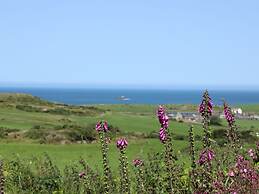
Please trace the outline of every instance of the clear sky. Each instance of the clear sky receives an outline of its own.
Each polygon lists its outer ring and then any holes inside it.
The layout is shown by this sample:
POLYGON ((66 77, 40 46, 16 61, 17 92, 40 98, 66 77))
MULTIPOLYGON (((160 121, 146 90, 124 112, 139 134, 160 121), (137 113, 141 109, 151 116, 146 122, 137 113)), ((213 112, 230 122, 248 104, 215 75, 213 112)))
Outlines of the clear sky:
POLYGON ((245 88, 259 86, 259 0, 228 0, 204 1, 142 0, 105 0, 101 1, 79 0, 30 0, 9 0, 0 2, 0 81, 2 85, 12 83, 29 84, 76 84, 86 86, 113 86, 174 87, 198 87, 211 86, 245 88))

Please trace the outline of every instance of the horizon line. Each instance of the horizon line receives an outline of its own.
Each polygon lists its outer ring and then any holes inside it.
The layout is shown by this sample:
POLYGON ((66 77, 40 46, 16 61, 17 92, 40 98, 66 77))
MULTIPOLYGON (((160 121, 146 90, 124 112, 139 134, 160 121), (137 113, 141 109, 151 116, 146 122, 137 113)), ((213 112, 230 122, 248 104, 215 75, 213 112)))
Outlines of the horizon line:
POLYGON ((212 90, 224 90, 247 91, 259 91, 259 85, 225 85, 217 84, 219 85, 213 84, 204 85, 198 84, 181 84, 183 85, 177 84, 173 85, 165 84, 118 84, 111 83, 109 84, 93 83, 35 83, 25 82, 21 83, 15 82, 0 82, 0 88, 44 88, 49 89, 53 88, 58 89, 56 88, 67 89, 121 89, 132 89, 153 90, 151 89, 160 90, 207 90, 205 89, 212 90))

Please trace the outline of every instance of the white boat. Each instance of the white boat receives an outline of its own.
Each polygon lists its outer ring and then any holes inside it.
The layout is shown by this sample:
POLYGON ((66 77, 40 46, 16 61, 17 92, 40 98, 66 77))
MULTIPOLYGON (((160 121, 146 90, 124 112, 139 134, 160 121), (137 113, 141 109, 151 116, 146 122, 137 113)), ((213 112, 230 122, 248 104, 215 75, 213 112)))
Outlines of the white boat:
POLYGON ((120 96, 119 98, 118 96, 118 100, 120 100, 127 101, 131 99, 124 96, 120 96))

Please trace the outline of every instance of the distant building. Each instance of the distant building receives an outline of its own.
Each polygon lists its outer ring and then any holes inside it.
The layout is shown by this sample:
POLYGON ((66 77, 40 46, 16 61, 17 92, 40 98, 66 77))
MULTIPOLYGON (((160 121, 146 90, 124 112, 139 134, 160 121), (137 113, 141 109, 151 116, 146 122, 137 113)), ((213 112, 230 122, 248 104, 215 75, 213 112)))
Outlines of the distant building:
POLYGON ((255 120, 259 120, 259 115, 253 115, 253 119, 255 120))
POLYGON ((234 108, 233 107, 232 112, 237 115, 242 115, 243 113, 242 109, 240 108, 234 108))
POLYGON ((168 114, 169 118, 171 118, 177 120, 192 121, 196 122, 201 120, 201 116, 196 112, 173 112, 168 114))
POLYGON ((170 118, 171 118, 178 120, 182 120, 183 118, 182 114, 179 112, 171 112, 173 113, 169 113, 168 116, 170 118))

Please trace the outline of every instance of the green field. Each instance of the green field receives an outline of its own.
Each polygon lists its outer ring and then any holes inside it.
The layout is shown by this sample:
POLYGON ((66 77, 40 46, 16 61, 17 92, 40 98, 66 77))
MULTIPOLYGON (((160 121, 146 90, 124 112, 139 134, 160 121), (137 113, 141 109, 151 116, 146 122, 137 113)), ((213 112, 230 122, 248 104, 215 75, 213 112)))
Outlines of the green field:
MULTIPOLYGON (((96 141, 88 144, 72 143, 62 145, 58 144, 39 144, 37 140, 26 138, 23 134, 35 126, 40 126, 45 130, 51 130, 55 133, 55 127, 69 123, 78 126, 85 126, 93 124, 100 120, 107 120, 110 125, 118 127, 120 131, 112 141, 110 145, 110 159, 112 168, 116 169, 118 165, 118 153, 115 144, 115 140, 120 136, 126 136, 129 141, 129 146, 127 150, 129 160, 139 157, 145 157, 148 152, 152 151, 159 152, 163 147, 157 138, 147 136, 151 134, 157 134, 159 130, 159 124, 156 117, 156 110, 157 106, 153 105, 93 105, 97 110, 95 114, 95 109, 90 109, 91 114, 87 115, 89 111, 88 107, 81 108, 57 105, 63 110, 85 111, 83 116, 74 112, 70 114, 58 113, 57 114, 42 112, 24 111, 16 108, 17 104, 33 105, 33 108, 55 108, 55 104, 38 101, 33 98, 29 100, 23 100, 27 98, 24 95, 22 100, 16 96, 11 99, 7 98, 0 98, 0 127, 5 127, 11 129, 15 129, 20 138, 13 138, 13 136, 8 136, 0 140, 0 154, 2 158, 11 159, 15 154, 21 157, 30 159, 34 156, 39 156, 44 152, 48 153, 57 165, 62 168, 67 164, 78 161, 82 156, 92 166, 100 167, 101 161, 100 144, 96 141)), ((175 149, 178 153, 182 161, 188 163, 187 151, 188 143, 188 130, 191 124, 182 122, 170 121, 170 129, 174 135, 182 135, 186 138, 182 140, 174 140, 175 149)), ((245 130, 253 129, 253 133, 259 132, 259 121, 242 120, 238 120, 237 123, 239 127, 240 131, 245 130)), ((193 111, 197 110, 197 105, 166 105, 168 111, 193 111)), ((248 106, 242 106, 246 112, 259 112, 259 105, 248 106)), ((194 131, 195 135, 202 135, 202 124, 194 124, 194 131)), ((212 129, 227 128, 227 123, 223 121, 221 126, 212 126, 212 129)), ((200 145, 202 142, 195 142, 200 145)))

